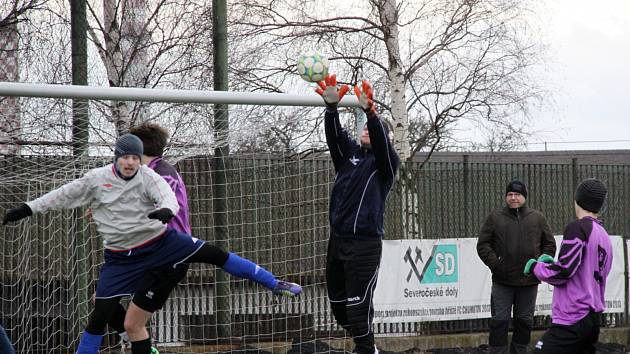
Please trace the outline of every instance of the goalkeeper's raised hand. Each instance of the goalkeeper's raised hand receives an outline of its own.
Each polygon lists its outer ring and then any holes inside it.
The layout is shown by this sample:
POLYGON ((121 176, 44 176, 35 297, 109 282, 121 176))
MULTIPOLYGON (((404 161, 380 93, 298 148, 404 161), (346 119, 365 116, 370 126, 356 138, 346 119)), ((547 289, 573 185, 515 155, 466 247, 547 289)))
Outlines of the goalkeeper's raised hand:
POLYGON ((14 222, 27 217, 31 216, 33 213, 30 207, 26 204, 21 204, 20 206, 7 210, 4 216, 2 224, 5 225, 9 222, 14 222))
POLYGON ((318 82, 319 87, 315 90, 324 100, 327 106, 330 108, 336 109, 338 104, 349 89, 347 85, 342 85, 338 89, 337 84, 336 75, 332 74, 333 75, 326 75, 323 81, 318 82))
POLYGON ((173 212, 168 208, 162 208, 154 211, 148 214, 148 218, 158 220, 165 224, 169 223, 170 221, 174 216, 173 212))
POLYGON ((376 114, 376 108, 373 99, 373 90, 371 84, 367 80, 363 80, 360 89, 358 85, 355 85, 354 90, 355 94, 357 97, 362 108, 366 114, 371 114, 369 113, 376 114))

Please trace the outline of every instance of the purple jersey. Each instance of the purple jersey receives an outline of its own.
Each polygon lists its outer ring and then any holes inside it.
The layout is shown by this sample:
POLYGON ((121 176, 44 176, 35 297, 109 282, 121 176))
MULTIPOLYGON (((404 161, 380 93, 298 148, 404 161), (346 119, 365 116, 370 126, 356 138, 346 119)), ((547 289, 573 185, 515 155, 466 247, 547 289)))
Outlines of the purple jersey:
POLYGON ((178 202, 180 209, 176 216, 169 222, 168 227, 172 228, 182 233, 191 235, 191 229, 189 221, 188 199, 185 185, 180 175, 174 167, 169 163, 165 161, 160 157, 156 157, 147 165, 158 174, 164 178, 174 192, 178 202))
POLYGON ((604 296, 607 277, 611 269, 613 253, 611 243, 608 234, 599 220, 589 217, 585 217, 568 224, 564 233, 556 263, 537 263, 533 272, 538 279, 554 286, 552 305, 552 323, 563 325, 572 325, 588 315, 589 311, 601 312, 605 310, 604 296))

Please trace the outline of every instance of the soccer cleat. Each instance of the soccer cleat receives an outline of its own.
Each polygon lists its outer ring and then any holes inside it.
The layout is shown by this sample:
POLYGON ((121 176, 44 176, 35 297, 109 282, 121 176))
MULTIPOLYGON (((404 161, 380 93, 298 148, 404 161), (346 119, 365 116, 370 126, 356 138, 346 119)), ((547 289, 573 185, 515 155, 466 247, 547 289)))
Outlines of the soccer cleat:
POLYGON ((298 295, 302 292, 301 286, 295 283, 284 281, 279 280, 275 287, 272 291, 274 295, 284 296, 289 297, 294 297, 298 295))
POLYGON ((159 353, 158 349, 152 346, 151 348, 151 352, 149 353, 154 354, 159 354, 159 353))

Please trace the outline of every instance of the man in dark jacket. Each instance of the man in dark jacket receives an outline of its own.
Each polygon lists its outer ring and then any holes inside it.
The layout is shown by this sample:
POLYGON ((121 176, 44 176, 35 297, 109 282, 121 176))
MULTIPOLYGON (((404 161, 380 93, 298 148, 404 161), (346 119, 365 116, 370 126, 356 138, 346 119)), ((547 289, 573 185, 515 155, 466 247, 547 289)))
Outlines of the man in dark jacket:
POLYGON ((511 313, 513 309, 513 327, 514 331, 510 348, 511 353, 526 353, 530 340, 538 286, 539 282, 535 277, 523 274, 523 268, 531 257, 543 262, 552 262, 556 251, 555 239, 545 218, 539 211, 526 207, 527 189, 523 182, 515 180, 506 185, 506 206, 491 213, 487 218, 481 229, 477 246, 478 256, 492 271, 491 314, 489 345, 490 353, 508 353, 508 331, 511 313))
POLYGON ((372 298, 376 284, 382 249, 384 207, 387 196, 393 185, 399 161, 398 157, 388 137, 387 129, 376 113, 375 105, 372 99, 372 89, 367 81, 363 81, 362 88, 355 86, 355 93, 367 115, 368 121, 361 135, 359 145, 341 126, 337 109, 337 104, 348 90, 346 84, 338 89, 335 76, 333 75, 320 82, 317 91, 324 99, 327 106, 325 114, 325 134, 336 173, 335 181, 330 198, 330 219, 331 233, 328 248, 326 271, 328 294, 333 314, 339 325, 350 332, 355 344, 354 352, 362 354, 379 353, 375 347, 372 328, 373 310, 372 298))

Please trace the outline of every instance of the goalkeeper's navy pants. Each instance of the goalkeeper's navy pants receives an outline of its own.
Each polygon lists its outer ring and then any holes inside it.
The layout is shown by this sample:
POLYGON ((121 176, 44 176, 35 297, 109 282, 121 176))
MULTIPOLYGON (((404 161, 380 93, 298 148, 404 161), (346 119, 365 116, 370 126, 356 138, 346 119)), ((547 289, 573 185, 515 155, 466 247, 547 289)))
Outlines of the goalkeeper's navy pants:
POLYGON ((373 296, 376 285, 382 250, 382 239, 350 238, 341 238, 331 235, 328 247, 326 274, 328 295, 333 314, 338 324, 348 331, 352 335, 355 345, 355 352, 361 354, 373 354, 375 349, 372 322, 374 313, 373 304, 373 296))

